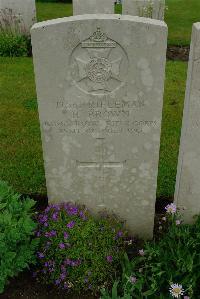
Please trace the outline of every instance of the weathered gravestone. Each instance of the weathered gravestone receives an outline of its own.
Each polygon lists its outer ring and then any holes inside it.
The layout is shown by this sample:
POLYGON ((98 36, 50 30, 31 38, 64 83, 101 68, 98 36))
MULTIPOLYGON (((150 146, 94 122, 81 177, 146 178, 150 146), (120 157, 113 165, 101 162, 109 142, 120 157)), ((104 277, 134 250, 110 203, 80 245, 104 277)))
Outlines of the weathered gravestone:
POLYGON ((42 136, 49 202, 69 201, 82 203, 95 212, 106 209, 115 213, 127 222, 128 226, 135 234, 139 233, 145 237, 151 237, 153 229, 157 174, 159 154, 160 134, 163 98, 163 87, 166 51, 167 29, 166 25, 162 22, 154 20, 128 16, 97 14, 99 15, 85 15, 66 18, 36 24, 32 30, 32 40, 42 136))
POLYGON ((190 59, 189 63, 187 83, 183 121, 179 157, 177 176, 176 185, 175 200, 179 208, 187 208, 183 211, 184 215, 184 220, 189 223, 193 221, 193 216, 200 213, 200 137, 200 22, 193 25, 192 43, 191 41, 190 59))
POLYGON ((30 29, 32 26, 36 21, 36 15, 35 0, 0 0, 0 23, 4 26, 8 26, 8 22, 17 32, 19 28, 20 32, 28 34, 30 33, 30 29))
POLYGON ((73 15, 91 14, 100 13, 113 14, 114 12, 114 1, 112 0, 73 0, 73 15))
POLYGON ((164 19, 165 7, 165 0, 123 0, 123 14, 127 14, 136 16, 153 18, 154 19, 162 20, 164 19))

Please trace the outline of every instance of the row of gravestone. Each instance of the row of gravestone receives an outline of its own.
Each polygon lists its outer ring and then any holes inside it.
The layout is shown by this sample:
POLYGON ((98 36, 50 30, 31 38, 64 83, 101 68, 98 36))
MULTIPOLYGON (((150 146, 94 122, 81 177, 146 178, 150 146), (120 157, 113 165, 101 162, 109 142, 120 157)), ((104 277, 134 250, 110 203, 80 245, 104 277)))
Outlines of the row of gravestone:
MULTIPOLYGON (((101 14, 86 14, 34 24, 32 31, 32 40, 35 72, 46 179, 49 202, 71 201, 84 204, 95 212, 105 209, 113 212, 126 221, 128 226, 133 233, 147 238, 152 236, 155 208, 157 176, 161 128, 167 40, 167 25, 161 21, 127 15, 101 14)), ((200 96, 200 23, 194 25, 193 31, 183 123, 176 187, 175 199, 179 207, 185 207, 184 214, 185 221, 190 222, 195 214, 200 212, 200 186, 199 181, 200 167, 200 130, 199 126, 200 96)), ((108 0, 101 3, 99 8, 111 5, 108 0)))
MULTIPOLYGON (((36 21, 36 17, 35 0, 0 0, 0 23, 2 23, 2 19, 6 25, 8 21, 14 23, 18 22, 20 24, 17 24, 24 33, 29 33, 32 26, 36 21)), ((123 5, 123 14, 138 15, 138 16, 151 17, 155 19, 164 19, 165 0, 124 0, 123 5)), ((74 15, 96 13, 106 13, 110 14, 114 13, 114 1, 104 0, 89 0, 85 1, 81 0, 73 0, 73 5, 74 15)))
MULTIPOLYGON (((164 18, 165 4, 165 0, 123 0, 122 3, 122 14, 128 15, 126 14, 137 16, 150 17, 154 19, 158 19, 163 20, 164 18)), ((73 0, 73 13, 74 15, 94 13, 108 13, 113 14, 114 12, 114 1, 101 0, 87 0, 86 2, 81 0, 73 0)))

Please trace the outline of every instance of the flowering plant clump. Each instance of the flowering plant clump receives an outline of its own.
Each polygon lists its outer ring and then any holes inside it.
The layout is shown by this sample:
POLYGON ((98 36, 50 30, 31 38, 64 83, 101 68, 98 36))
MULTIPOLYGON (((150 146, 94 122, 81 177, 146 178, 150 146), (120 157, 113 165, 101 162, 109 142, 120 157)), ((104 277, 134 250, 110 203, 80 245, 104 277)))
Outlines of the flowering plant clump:
POLYGON ((148 298, 152 299, 156 298, 163 299, 178 298, 183 299, 200 298, 200 291, 199 287, 200 281, 200 216, 196 218, 196 222, 192 225, 184 224, 180 212, 173 203, 166 206, 166 215, 161 218, 160 225, 163 227, 161 235, 159 229, 159 237, 151 241, 144 244, 143 249, 139 248, 135 250, 136 256, 130 261, 127 255, 123 261, 123 265, 121 278, 113 284, 112 295, 107 289, 102 289, 102 295, 101 299, 114 299, 118 298, 125 299, 130 298, 134 299, 143 298, 148 298))
POLYGON ((79 291, 90 290, 94 292, 104 286, 108 286, 120 263, 120 259, 124 253, 123 240, 124 232, 122 229, 122 224, 114 218, 108 217, 102 217, 98 219, 94 218, 85 208, 81 208, 69 203, 65 204, 53 204, 48 206, 45 211, 37 216, 38 224, 38 228, 36 232, 36 236, 39 240, 39 250, 37 254, 39 267, 34 274, 46 283, 50 283, 62 289, 79 291))
POLYGON ((33 200, 27 198, 23 200, 20 199, 20 195, 14 192, 14 190, 8 186, 5 182, 0 181, 0 293, 2 293, 6 284, 10 278, 16 276, 19 272, 28 267, 28 265, 36 261, 35 257, 35 253, 37 246, 37 241, 33 239, 34 231, 37 227, 36 223, 32 220, 33 212, 32 208, 35 204, 33 200))

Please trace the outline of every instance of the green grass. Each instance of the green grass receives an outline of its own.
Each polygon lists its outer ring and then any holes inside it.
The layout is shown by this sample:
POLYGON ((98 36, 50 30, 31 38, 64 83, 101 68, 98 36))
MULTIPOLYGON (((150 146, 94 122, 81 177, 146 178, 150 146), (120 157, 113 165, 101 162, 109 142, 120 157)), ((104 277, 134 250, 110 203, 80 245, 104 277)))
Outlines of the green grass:
POLYGON ((1 58, 0 61, 0 138, 0 178, 9 182, 18 191, 25 193, 42 193, 46 192, 45 185, 40 135, 36 99, 35 85, 34 81, 32 59, 28 58, 1 58))
MULTIPOLYGON (((192 25, 195 21, 196 22, 200 21, 200 0, 166 0, 166 4, 168 8, 166 11, 166 16, 165 20, 169 28, 169 32, 168 43, 175 45, 190 45, 190 40, 192 25)), ((43 3, 37 2, 37 13, 38 21, 48 20, 61 17, 70 16, 72 15, 72 4, 52 3, 43 3)), ((121 7, 117 5, 116 13, 121 13, 121 7)))
POLYGON ((175 179, 176 179, 177 162, 182 121, 182 114, 184 101, 186 80, 187 67, 187 63, 183 62, 177 62, 167 61, 166 75, 165 88, 163 113, 162 130, 161 138, 160 157, 158 178, 158 182, 157 197, 169 197, 173 196, 174 192, 175 179))
POLYGON ((168 10, 166 10, 165 20, 169 28, 169 31, 168 44, 178 45, 188 45, 190 44, 192 24, 200 21, 200 0, 166 0, 166 5, 168 6, 168 10))
MULTIPOLYGON (((31 58, 0 58, 0 129, 0 141, 0 178, 9 182, 18 192, 25 193, 46 193, 41 144, 36 98, 32 60, 31 58)), ((168 197, 173 195, 174 189, 180 131, 184 93, 187 64, 182 62, 167 62, 167 68, 166 83, 163 116, 163 121, 161 145, 160 162, 158 181, 158 196, 168 197)))
POLYGON ((71 4, 55 3, 44 3, 38 2, 37 4, 36 2, 37 14, 37 20, 39 21, 43 21, 58 18, 70 16, 72 15, 72 6, 71 4))

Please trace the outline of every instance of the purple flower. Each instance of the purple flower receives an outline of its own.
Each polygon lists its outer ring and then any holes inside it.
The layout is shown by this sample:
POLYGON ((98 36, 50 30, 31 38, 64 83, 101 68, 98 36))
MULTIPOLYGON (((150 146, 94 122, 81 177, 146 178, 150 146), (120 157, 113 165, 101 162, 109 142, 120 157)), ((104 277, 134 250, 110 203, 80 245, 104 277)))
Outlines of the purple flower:
POLYGON ((122 231, 118 231, 115 237, 113 238, 116 240, 119 238, 123 237, 123 232, 122 231))
POLYGON ((44 224, 45 227, 48 227, 48 223, 46 221, 44 224))
POLYGON ((64 273, 66 273, 66 269, 64 265, 61 265, 61 271, 64 273))
POLYGON ((41 236, 41 232, 39 231, 36 232, 36 237, 40 237, 41 236))
POLYGON ((171 214, 175 214, 177 209, 175 204, 174 203, 170 203, 172 204, 169 204, 165 207, 166 213, 171 214))
POLYGON ((60 281, 62 280, 58 279, 56 281, 55 279, 55 284, 58 285, 62 282, 60 281))
POLYGON ((75 267, 77 265, 76 262, 77 261, 72 261, 71 264, 72 267, 75 267))
POLYGON ((69 238, 69 234, 66 232, 64 232, 63 235, 64 235, 64 239, 68 239, 69 238))
POLYGON ((123 232, 121 231, 120 230, 117 234, 118 237, 122 237, 123 236, 123 232))
POLYGON ((86 220, 87 219, 83 211, 81 211, 79 212, 80 218, 83 218, 81 219, 86 220))
POLYGON ((183 299, 190 299, 190 297, 188 296, 184 296, 183 299))
POLYGON ((61 273, 60 278, 62 280, 64 280, 66 277, 66 273, 62 272, 64 273, 61 273))
POLYGON ((69 206, 67 210, 69 216, 70 215, 77 215, 78 213, 78 208, 74 206, 69 206))
POLYGON ((55 221, 59 220, 58 219, 58 213, 56 212, 54 212, 52 216, 52 220, 55 221))
POLYGON ((110 255, 106 257, 106 258, 109 263, 112 263, 113 261, 113 257, 110 255))
POLYGON ((50 211, 51 207, 52 206, 48 206, 45 210, 44 212, 47 213, 50 211))
POLYGON ((48 221, 48 216, 46 215, 39 215, 39 223, 43 224, 44 223, 48 221))
POLYGON ((45 256, 42 252, 38 252, 37 254, 40 259, 44 258, 45 256))
POLYGON ((135 276, 131 276, 129 279, 129 281, 133 284, 135 284, 137 280, 137 279, 135 276))
POLYGON ((60 243, 59 246, 60 249, 65 249, 65 244, 64 243, 60 243))
POLYGON ((68 283, 66 282, 64 282, 63 288, 66 289, 68 289, 68 283))
POLYGON ((75 225, 75 221, 72 221, 67 224, 67 228, 72 229, 75 225))
POLYGON ((57 233, 55 230, 51 230, 53 231, 50 231, 49 235, 51 236, 49 237, 54 237, 58 234, 57 233))

